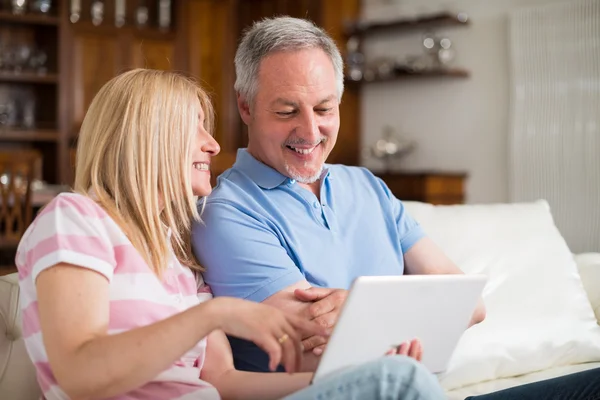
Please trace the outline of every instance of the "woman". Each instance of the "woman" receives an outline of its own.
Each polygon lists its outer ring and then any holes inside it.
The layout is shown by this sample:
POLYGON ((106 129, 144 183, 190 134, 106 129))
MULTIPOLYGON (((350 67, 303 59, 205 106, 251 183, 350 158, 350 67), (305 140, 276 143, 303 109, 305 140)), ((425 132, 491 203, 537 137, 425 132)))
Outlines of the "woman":
POLYGON ((209 165, 211 158, 219 152, 219 146, 209 133, 213 114, 207 95, 188 79, 174 73, 135 69, 113 79, 100 90, 90 106, 79 135, 74 193, 59 194, 39 215, 22 238, 16 259, 23 296, 23 329, 27 349, 37 369, 38 379, 46 399, 87 398, 156 399, 280 398, 291 394, 290 399, 327 398, 395 398, 442 399, 442 392, 433 376, 410 357, 394 356, 344 372, 310 387, 311 374, 297 373, 301 353, 299 333, 324 334, 317 325, 283 313, 272 307, 236 299, 212 297, 190 248, 190 225, 199 217, 194 196, 205 196, 211 192, 209 165), (272 370, 281 362, 288 373, 258 374, 235 371, 225 333, 255 342, 269 354, 272 370))

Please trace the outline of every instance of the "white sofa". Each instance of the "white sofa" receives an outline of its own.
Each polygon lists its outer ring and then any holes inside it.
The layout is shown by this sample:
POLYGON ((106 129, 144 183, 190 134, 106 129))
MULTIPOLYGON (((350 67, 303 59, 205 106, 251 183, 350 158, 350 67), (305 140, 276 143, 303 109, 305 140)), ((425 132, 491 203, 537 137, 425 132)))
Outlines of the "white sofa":
POLYGON ((548 202, 536 201, 531 203, 482 205, 436 206, 413 202, 405 202, 406 210, 420 222, 429 236, 467 273, 485 274, 489 277, 484 293, 488 315, 484 322, 468 330, 461 339, 451 361, 447 372, 439 377, 450 399, 463 399, 467 396, 487 393, 518 385, 600 366, 600 254, 592 253, 573 255, 555 225, 548 202))
MULTIPOLYGON (((406 208, 424 227, 430 236, 468 273, 485 273, 489 278, 484 295, 488 309, 488 318, 481 324, 467 331, 459 344, 447 373, 439 378, 451 399, 463 399, 469 395, 485 393, 525 383, 600 366, 600 254, 591 253, 572 256, 555 227, 547 204, 543 202, 507 205, 455 206, 435 206, 407 201, 406 208), (550 293, 558 296, 552 301, 550 293), (561 331, 561 325, 569 328, 561 331)), ((16 274, 0 277, 0 359, 0 399, 32 400, 40 397, 33 367, 27 355, 21 334, 18 304, 19 289, 16 274)))

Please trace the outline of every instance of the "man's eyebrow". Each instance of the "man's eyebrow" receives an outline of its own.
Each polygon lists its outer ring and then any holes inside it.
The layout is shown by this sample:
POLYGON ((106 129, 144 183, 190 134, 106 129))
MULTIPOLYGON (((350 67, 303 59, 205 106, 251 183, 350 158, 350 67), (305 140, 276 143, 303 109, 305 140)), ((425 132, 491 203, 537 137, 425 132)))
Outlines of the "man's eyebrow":
POLYGON ((318 105, 323 105, 325 103, 332 101, 336 99, 336 96, 332 94, 332 95, 329 96, 325 98, 318 103, 318 105))
POLYGON ((298 103, 297 103, 293 101, 282 98, 278 98, 272 102, 272 105, 276 105, 276 104, 294 107, 297 108, 299 107, 298 103))

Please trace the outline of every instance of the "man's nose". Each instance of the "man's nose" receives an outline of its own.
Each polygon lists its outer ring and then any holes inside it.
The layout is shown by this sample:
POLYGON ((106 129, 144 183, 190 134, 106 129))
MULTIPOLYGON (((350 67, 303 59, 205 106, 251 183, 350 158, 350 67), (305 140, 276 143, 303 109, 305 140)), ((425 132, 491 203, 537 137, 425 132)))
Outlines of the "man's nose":
POLYGON ((318 120, 316 115, 312 113, 306 113, 302 119, 300 129, 300 136, 307 141, 311 143, 316 143, 320 139, 321 135, 318 120))

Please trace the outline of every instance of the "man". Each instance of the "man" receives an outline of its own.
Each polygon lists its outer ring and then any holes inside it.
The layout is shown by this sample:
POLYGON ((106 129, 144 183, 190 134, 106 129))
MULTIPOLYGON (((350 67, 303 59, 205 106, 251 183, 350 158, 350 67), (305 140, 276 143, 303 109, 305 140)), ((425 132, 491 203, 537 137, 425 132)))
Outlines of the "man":
MULTIPOLYGON (((204 222, 194 226, 193 243, 195 253, 206 270, 204 277, 216 296, 233 296, 266 303, 316 320, 331 330, 352 280, 361 275, 446 274, 463 273, 425 235, 418 223, 408 215, 400 201, 394 197, 384 183, 364 168, 323 164, 336 142, 340 122, 339 107, 343 91, 343 61, 338 49, 328 35, 308 21, 284 17, 264 20, 256 24, 244 35, 235 57, 237 79, 235 84, 241 118, 248 127, 249 139, 248 148, 239 150, 235 165, 219 177, 217 186, 207 200, 202 217, 204 222)), ((256 371, 268 371, 268 359, 256 346, 230 338, 237 368, 256 371)), ((306 369, 314 370, 327 338, 311 337, 304 340, 306 369)), ((472 324, 483 320, 485 312, 481 303, 472 318, 472 324)), ((421 351, 415 343, 404 346, 404 353, 414 356, 421 351)))

